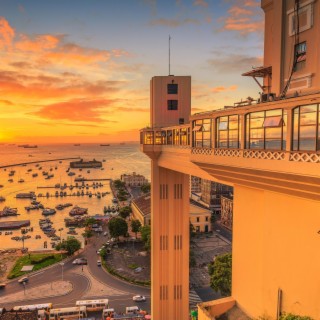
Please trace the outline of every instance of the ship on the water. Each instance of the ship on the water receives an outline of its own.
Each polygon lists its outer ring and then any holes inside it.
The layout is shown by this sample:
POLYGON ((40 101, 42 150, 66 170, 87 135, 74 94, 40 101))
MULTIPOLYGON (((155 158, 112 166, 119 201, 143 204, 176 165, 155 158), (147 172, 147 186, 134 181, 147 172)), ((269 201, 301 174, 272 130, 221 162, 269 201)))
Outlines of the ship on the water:
POLYGON ((8 221, 0 222, 0 230, 6 230, 19 229, 23 227, 30 226, 30 220, 23 220, 21 221, 8 221))
POLYGON ((79 161, 70 162, 70 167, 73 168, 101 168, 102 166, 102 162, 98 161, 94 159, 91 161, 83 161, 83 159, 79 159, 81 160, 79 161))
POLYGON ((22 144, 24 145, 18 145, 18 147, 29 148, 38 148, 38 146, 36 145, 22 144))
POLYGON ((16 198, 23 199, 33 199, 35 197, 35 193, 34 192, 30 192, 28 193, 18 193, 16 196, 16 198))
POLYGON ((110 144, 100 144, 100 146, 110 146, 110 144))

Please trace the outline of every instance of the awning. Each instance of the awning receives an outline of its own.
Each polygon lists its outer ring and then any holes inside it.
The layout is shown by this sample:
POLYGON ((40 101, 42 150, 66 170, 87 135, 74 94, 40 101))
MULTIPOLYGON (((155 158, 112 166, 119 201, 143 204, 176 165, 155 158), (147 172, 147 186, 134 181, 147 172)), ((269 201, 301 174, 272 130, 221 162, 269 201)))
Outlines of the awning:
POLYGON ((242 76, 260 77, 264 77, 272 74, 272 66, 268 66, 268 67, 261 66, 261 67, 254 68, 251 70, 242 74, 242 76))
POLYGON ((192 131, 202 131, 202 125, 196 125, 193 129, 192 131))

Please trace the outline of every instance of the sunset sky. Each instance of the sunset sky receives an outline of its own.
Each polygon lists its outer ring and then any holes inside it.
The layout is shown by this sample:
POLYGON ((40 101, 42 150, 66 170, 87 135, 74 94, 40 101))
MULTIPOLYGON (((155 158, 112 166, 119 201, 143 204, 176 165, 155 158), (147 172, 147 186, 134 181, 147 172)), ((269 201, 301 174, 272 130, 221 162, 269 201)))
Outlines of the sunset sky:
POLYGON ((168 38, 171 34, 171 75, 192 75, 192 107, 194 112, 216 109, 249 97, 258 98, 259 88, 251 78, 241 77, 242 73, 262 64, 263 44, 263 17, 259 0, 85 0, 0 0, 0 142, 51 143, 138 141, 138 131, 149 124, 149 82, 151 77, 157 75, 168 75, 168 38))

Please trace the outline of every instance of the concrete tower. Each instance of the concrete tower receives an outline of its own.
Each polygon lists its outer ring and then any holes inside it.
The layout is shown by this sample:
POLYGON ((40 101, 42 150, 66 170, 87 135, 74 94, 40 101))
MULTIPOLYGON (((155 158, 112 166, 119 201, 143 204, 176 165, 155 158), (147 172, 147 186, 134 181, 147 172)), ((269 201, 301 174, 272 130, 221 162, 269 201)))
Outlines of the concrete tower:
MULTIPOLYGON (((152 160, 151 183, 151 207, 152 249, 151 261, 152 269, 151 279, 152 283, 152 317, 157 320, 178 319, 188 319, 189 299, 188 295, 189 283, 189 175, 163 168, 158 163, 158 154, 155 152, 148 154, 152 160)), ((151 124, 153 129, 188 123, 191 110, 191 76, 156 76, 151 79, 151 102, 151 124)))

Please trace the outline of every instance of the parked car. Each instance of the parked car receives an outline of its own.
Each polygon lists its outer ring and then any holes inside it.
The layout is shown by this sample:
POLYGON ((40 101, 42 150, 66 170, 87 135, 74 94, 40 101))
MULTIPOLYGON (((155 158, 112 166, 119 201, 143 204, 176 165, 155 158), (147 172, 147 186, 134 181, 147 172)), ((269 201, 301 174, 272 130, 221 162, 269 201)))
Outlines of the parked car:
POLYGON ((72 263, 75 265, 87 265, 87 259, 85 258, 77 258, 79 259, 75 259, 72 263))
POLYGON ((135 295, 137 296, 133 296, 133 301, 139 302, 143 302, 146 301, 146 297, 141 295, 135 295))
POLYGON ((101 266, 101 261, 99 259, 97 262, 97 266, 101 266))
POLYGON ((29 279, 26 275, 25 277, 23 277, 17 281, 20 283, 25 283, 29 281, 29 279))
POLYGON ((2 289, 6 287, 6 283, 0 283, 0 289, 2 289))

